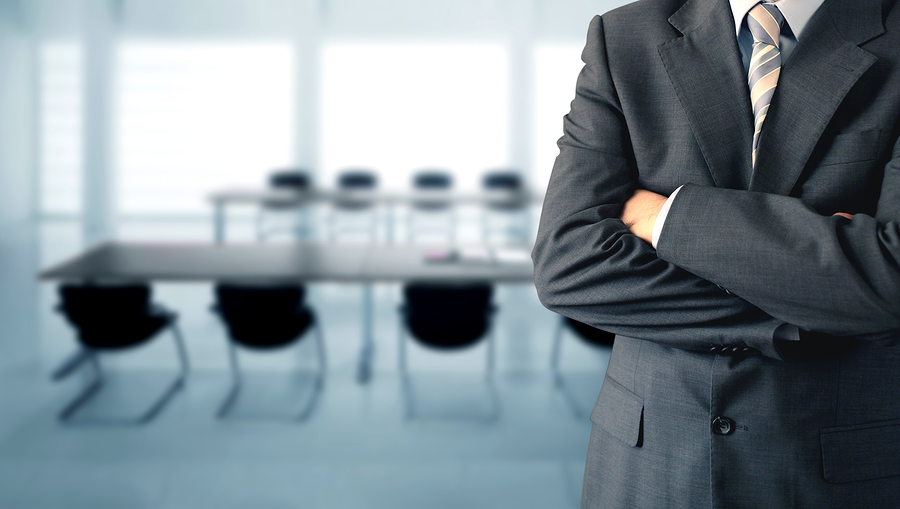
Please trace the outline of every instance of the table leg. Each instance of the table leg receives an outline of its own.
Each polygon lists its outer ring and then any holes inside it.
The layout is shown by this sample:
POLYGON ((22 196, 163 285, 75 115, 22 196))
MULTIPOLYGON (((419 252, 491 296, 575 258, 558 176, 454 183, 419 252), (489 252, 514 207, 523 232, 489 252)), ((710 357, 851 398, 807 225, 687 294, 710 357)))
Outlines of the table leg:
POLYGON ((362 341, 358 368, 357 381, 361 384, 366 384, 371 380, 372 374, 372 365, 374 352, 373 309, 374 304, 373 299, 373 284, 366 284, 363 288, 363 299, 362 341))
POLYGON ((214 204, 214 221, 213 225, 214 231, 214 240, 216 244, 220 244, 224 242, 225 238, 225 206, 223 202, 217 200, 214 204))
POLYGON ((385 206, 387 211, 386 215, 387 219, 387 236, 386 234, 388 244, 393 244, 395 240, 395 221, 396 217, 395 206, 388 202, 385 206))

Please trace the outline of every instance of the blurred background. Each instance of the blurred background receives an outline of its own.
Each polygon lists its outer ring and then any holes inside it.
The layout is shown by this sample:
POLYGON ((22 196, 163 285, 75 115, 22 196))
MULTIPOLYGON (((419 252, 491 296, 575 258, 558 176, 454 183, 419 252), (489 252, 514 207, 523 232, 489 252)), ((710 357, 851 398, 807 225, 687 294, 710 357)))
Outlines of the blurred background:
MULTIPOLYGON (((484 204, 453 204, 452 244, 532 243, 544 192, 581 62, 579 57, 590 18, 625 2, 615 0, 29 0, 0 0, 0 508, 404 507, 578 508, 593 405, 608 361, 609 345, 594 342, 539 305, 532 283, 493 285, 491 330, 495 369, 490 388, 484 382, 484 341, 451 352, 409 342, 408 361, 415 366, 417 413, 410 416, 398 355, 403 284, 373 286, 373 374, 366 384, 357 380, 362 320, 360 285, 323 282, 306 285, 305 303, 315 312, 328 353, 325 383, 317 389, 287 375, 314 364, 313 340, 303 340, 282 351, 241 357, 248 374, 240 405, 278 408, 303 402, 306 389, 318 392, 305 419, 220 419, 216 413, 230 388, 229 330, 215 311, 214 283, 153 283, 152 298, 176 312, 191 366, 188 382, 155 418, 139 427, 61 423, 56 414, 84 387, 81 373, 54 384, 50 375, 79 347, 78 332, 60 311, 57 282, 38 282, 37 273, 106 240, 213 243, 217 234, 212 196, 224 189, 268 189, 277 171, 305 175, 315 188, 336 188, 349 168, 372 175, 380 191, 407 191, 423 169, 449 176, 455 193, 483 190, 488 172, 512 174, 535 199, 497 224, 519 227, 514 237, 487 235, 484 204)), ((448 227, 430 216, 421 235, 412 204, 338 220, 364 234, 337 239, 337 204, 304 210, 302 241, 441 243, 448 227)), ((118 413, 163 385, 179 363, 166 339, 112 354, 104 366, 113 380, 86 413, 118 413)), ((251 199, 230 204, 224 214, 228 243, 296 243, 295 213, 251 199), (260 233, 267 224, 290 226, 260 233)))

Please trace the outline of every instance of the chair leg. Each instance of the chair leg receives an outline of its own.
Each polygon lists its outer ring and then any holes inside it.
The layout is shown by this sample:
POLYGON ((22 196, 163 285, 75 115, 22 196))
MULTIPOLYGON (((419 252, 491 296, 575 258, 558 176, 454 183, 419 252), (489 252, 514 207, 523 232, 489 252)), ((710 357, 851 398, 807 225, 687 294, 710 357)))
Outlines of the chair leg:
POLYGON ((173 322, 171 326, 174 338, 180 366, 180 375, 185 380, 190 370, 190 365, 184 340, 182 335, 177 325, 173 322))
POLYGON ((491 422, 496 421, 499 416, 500 408, 499 397, 496 390, 494 372, 495 374, 495 335, 492 326, 487 336, 487 365, 486 382, 491 406, 486 421, 491 422))
POLYGON ((218 418, 223 419, 227 416, 236 400, 242 386, 237 354, 237 349, 232 340, 228 340, 229 350, 229 359, 230 371, 232 379, 232 386, 222 403, 217 414, 218 418))
POLYGON ((189 363, 183 338, 174 320, 170 326, 173 335, 180 368, 177 376, 157 400, 142 416, 137 419, 137 422, 142 424, 153 420, 157 415, 167 404, 177 391, 181 389, 186 381, 189 369, 189 363))
POLYGON ((579 420, 585 418, 585 413, 576 400, 575 396, 571 393, 564 380, 560 368, 560 362, 562 342, 565 326, 565 317, 560 316, 555 337, 551 360, 551 371, 554 381, 555 387, 559 389, 570 408, 575 418, 579 420))
POLYGON ((551 372, 555 385, 558 387, 562 385, 562 379, 559 368, 563 335, 565 322, 565 318, 560 315, 554 338, 551 357, 551 372))
POLYGON ((318 323, 315 323, 317 350, 317 356, 319 364, 319 369, 314 381, 313 392, 310 397, 308 402, 300 413, 296 416, 295 420, 303 422, 310 417, 316 405, 324 385, 325 375, 327 370, 325 346, 322 332, 318 323))
MULTIPOLYGON (((300 412, 293 417, 287 416, 278 418, 287 418, 294 421, 304 421, 311 416, 322 390, 327 370, 327 360, 324 340, 321 328, 318 323, 315 323, 317 357, 319 366, 313 384, 313 392, 308 401, 300 412)), ((239 397, 243 384, 239 362, 238 348, 234 342, 229 340, 228 344, 230 372, 232 380, 231 386, 217 413, 218 419, 225 419, 231 417, 233 408, 239 397)))
POLYGON ((93 379, 78 396, 65 407, 58 415, 58 419, 63 422, 70 422, 76 411, 81 408, 84 404, 95 396, 104 383, 102 372, 97 354, 89 351, 89 360, 94 374, 93 379))
POLYGON ((166 405, 176 392, 182 388, 185 382, 189 368, 186 351, 181 335, 174 321, 171 326, 176 347, 176 351, 179 361, 179 372, 175 379, 171 382, 165 390, 150 407, 146 412, 136 419, 136 424, 144 424, 153 420, 166 405))
POLYGON ((415 409, 413 390, 407 363, 407 353, 404 326, 401 324, 398 335, 399 340, 398 347, 398 366, 401 380, 404 411, 404 416, 408 421, 414 417, 415 409))
POLYGON ((327 355, 322 331, 320 326, 317 321, 314 325, 316 333, 317 355, 319 366, 319 376, 324 377, 327 371, 327 355))
POLYGON ((486 346, 487 350, 487 357, 486 376, 488 380, 493 380, 495 369, 495 337, 492 326, 491 329, 488 333, 486 346))
POLYGON ((94 353, 87 349, 81 348, 64 361, 51 375, 51 380, 55 382, 64 379, 79 368, 86 362, 91 359, 94 353))
MULTIPOLYGON (((147 410, 134 419, 107 419, 103 418, 87 419, 83 423, 90 424, 98 424, 143 425, 153 420, 165 407, 178 390, 182 388, 186 380, 189 368, 187 355, 183 339, 177 326, 173 320, 171 327, 175 342, 177 355, 179 359, 179 373, 147 410)), ((68 423, 73 423, 75 414, 80 408, 97 394, 104 384, 98 353, 88 351, 88 356, 94 372, 94 378, 80 395, 75 398, 59 415, 59 420, 68 423)), ((63 375, 63 368, 72 369, 73 364, 76 360, 80 364, 84 360, 72 359, 56 371, 55 375, 63 375)))

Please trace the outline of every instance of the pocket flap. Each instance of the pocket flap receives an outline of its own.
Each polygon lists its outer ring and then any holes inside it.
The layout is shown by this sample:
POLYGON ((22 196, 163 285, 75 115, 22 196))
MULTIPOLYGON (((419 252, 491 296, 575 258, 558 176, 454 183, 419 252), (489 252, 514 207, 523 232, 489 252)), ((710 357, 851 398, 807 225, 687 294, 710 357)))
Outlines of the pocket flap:
POLYGON ((820 167, 839 164, 843 164, 873 160, 877 157, 878 151, 878 144, 880 136, 880 130, 875 129, 867 131, 855 133, 848 133, 837 135, 820 161, 818 165, 820 167))
POLYGON ((629 445, 635 447, 641 446, 642 436, 643 401, 636 395, 629 391, 610 377, 606 376, 602 385, 599 397, 591 414, 591 420, 616 438, 629 445))
POLYGON ((832 483, 841 483, 874 479, 900 475, 900 420, 894 420, 868 424, 830 428, 822 428, 820 435, 825 479, 832 483))

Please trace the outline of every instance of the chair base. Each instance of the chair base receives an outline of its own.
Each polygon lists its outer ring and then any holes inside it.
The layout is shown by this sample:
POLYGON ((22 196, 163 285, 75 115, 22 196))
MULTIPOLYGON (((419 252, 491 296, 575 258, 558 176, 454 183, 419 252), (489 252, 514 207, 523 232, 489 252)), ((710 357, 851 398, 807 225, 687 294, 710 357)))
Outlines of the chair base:
POLYGON ((284 420, 298 422, 306 421, 312 414, 324 386, 326 370, 326 361, 324 343, 319 325, 315 323, 319 370, 314 376, 312 393, 307 402, 299 413, 289 415, 285 417, 277 416, 244 415, 234 412, 234 407, 238 400, 243 387, 243 382, 239 366, 237 346, 234 341, 229 341, 229 356, 232 381, 231 387, 226 395, 217 412, 217 418, 224 420, 284 420))
MULTIPOLYGON (((399 357, 398 361, 400 372, 404 410, 404 418, 408 420, 423 419, 423 415, 417 411, 412 378, 407 365, 405 328, 401 326, 399 337, 399 357)), ((490 405, 489 411, 485 415, 472 418, 468 416, 460 416, 460 419, 471 419, 488 423, 493 423, 499 418, 500 410, 499 398, 494 381, 494 337, 493 332, 489 332, 486 339, 486 351, 487 355, 485 379, 490 405)), ((440 420, 447 420, 447 418, 436 418, 440 420)))
POLYGON ((94 425, 143 425, 149 423, 161 412, 176 393, 184 386, 189 368, 186 352, 182 337, 174 323, 171 325, 180 367, 178 375, 168 384, 164 390, 145 411, 134 418, 77 417, 80 410, 101 391, 105 383, 97 352, 85 349, 79 351, 54 372, 53 381, 59 381, 66 377, 86 362, 90 362, 93 373, 93 378, 87 385, 58 415, 58 419, 63 423, 71 425, 77 424, 94 425))
POLYGON ((412 376, 408 373, 402 373, 401 378, 404 412, 404 419, 408 421, 416 420, 461 421, 469 421, 482 422, 486 424, 491 424, 498 420, 500 413, 500 404, 499 399, 493 377, 486 377, 485 381, 489 403, 488 411, 482 415, 435 416, 429 416, 420 412, 415 397, 412 376))
POLYGON ((294 414, 288 414, 284 416, 270 415, 252 415, 242 414, 235 411, 235 407, 244 386, 242 380, 233 380, 232 385, 218 410, 216 415, 218 419, 225 420, 281 420, 302 422, 308 419, 312 414, 324 386, 324 377, 321 373, 317 373, 313 381, 313 392, 306 403, 302 407, 301 411, 294 414))
POLYGON ((551 374, 555 388, 559 390, 570 409, 575 419, 581 420, 587 418, 594 408, 586 409, 579 403, 578 399, 572 392, 568 386, 564 377, 560 369, 560 361, 563 335, 566 327, 565 322, 565 317, 560 316, 553 343, 551 361, 551 374))

